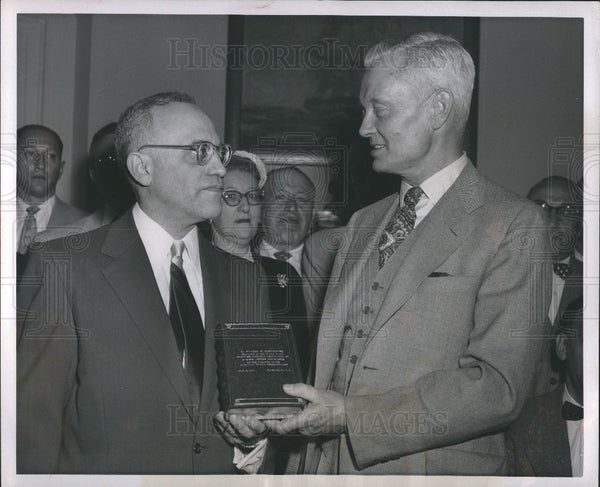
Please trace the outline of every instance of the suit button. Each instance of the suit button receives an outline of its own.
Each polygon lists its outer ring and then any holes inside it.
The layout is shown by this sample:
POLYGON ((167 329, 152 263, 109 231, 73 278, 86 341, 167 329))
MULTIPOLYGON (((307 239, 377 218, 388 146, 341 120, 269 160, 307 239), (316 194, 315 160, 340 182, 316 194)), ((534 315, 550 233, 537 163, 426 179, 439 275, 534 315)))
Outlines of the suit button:
POLYGON ((372 285, 372 290, 376 290, 380 288, 380 284, 378 282, 374 282, 372 285))
POLYGON ((356 355, 352 355, 350 358, 350 362, 353 364, 355 364, 357 361, 358 357, 356 355))
POLYGON ((363 309, 363 313, 365 314, 369 314, 371 310, 372 309, 368 306, 365 306, 363 309))
POLYGON ((362 338, 364 335, 364 333, 362 329, 359 329, 357 332, 357 336, 358 338, 362 338))
POLYGON ((199 454, 202 452, 203 448, 203 446, 199 443, 195 443, 194 446, 193 450, 195 454, 199 454))

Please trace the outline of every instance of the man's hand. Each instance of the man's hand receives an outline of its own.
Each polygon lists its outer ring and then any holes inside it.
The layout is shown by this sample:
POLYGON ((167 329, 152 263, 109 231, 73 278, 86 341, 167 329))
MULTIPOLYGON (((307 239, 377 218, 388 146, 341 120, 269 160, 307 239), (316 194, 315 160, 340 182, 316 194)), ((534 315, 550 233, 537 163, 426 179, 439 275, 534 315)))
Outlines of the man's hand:
POLYGON ((239 447, 243 452, 253 448, 256 443, 266 436, 268 432, 267 428, 261 419, 261 415, 249 413, 243 411, 232 413, 220 411, 215 416, 213 420, 216 429, 230 445, 239 447))
POLYGON ((284 420, 264 420, 263 423, 272 431, 279 434, 286 434, 296 430, 307 436, 330 435, 338 435, 344 432, 346 428, 346 423, 344 397, 336 392, 320 390, 305 384, 300 383, 296 384, 287 384, 283 386, 286 394, 302 398, 309 402, 302 412, 284 420))

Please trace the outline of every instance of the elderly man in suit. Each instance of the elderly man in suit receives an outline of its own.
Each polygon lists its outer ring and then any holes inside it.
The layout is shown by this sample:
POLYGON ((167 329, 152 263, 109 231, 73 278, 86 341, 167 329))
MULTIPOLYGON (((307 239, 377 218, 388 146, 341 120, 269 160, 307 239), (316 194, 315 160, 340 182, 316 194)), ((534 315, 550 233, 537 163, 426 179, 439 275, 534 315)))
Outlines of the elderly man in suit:
POLYGON ((536 338, 547 313, 549 287, 534 287, 546 277, 547 242, 540 208, 481 177, 462 150, 462 137, 469 111, 474 75, 473 59, 456 40, 436 33, 416 34, 395 46, 377 45, 367 53, 360 97, 364 112, 360 134, 369 139, 375 171, 403 176, 399 192, 356 212, 348 223, 347 236, 336 256, 319 330, 314 387, 303 384, 285 385, 286 393, 306 399, 309 404, 301 413, 280 422, 270 422, 268 427, 281 434, 297 431, 311 438, 298 470, 305 473, 358 474, 504 475, 507 469, 503 429, 515 419, 531 392, 541 344, 536 338))
POLYGON ((508 431, 509 444, 514 450, 515 466, 514 473, 519 476, 564 477, 583 475, 583 298, 579 297, 568 304, 557 325, 555 344, 556 355, 561 362, 565 379, 564 386, 546 394, 534 398, 527 403, 517 421, 511 425, 508 431))
POLYGON ((33 255, 18 294, 20 312, 17 357, 17 472, 28 473, 192 474, 197 473, 235 473, 234 453, 214 428, 211 416, 218 408, 214 329, 218 323, 236 321, 260 321, 268 304, 260 294, 246 306, 241 306, 235 289, 249 289, 254 283, 232 283, 232 260, 223 257, 199 234, 196 224, 220 214, 222 181, 232 148, 220 143, 210 118, 185 94, 164 92, 134 103, 120 117, 116 140, 119 158, 131 177, 137 203, 112 224, 91 232, 52 241, 33 255))
POLYGON ((20 275, 26 263, 25 257, 36 235, 40 232, 55 228, 66 228, 87 215, 87 213, 64 202, 55 195, 57 184, 62 174, 66 162, 62 159, 63 143, 58 134, 49 128, 41 125, 26 125, 17 130, 18 161, 17 182, 17 255, 18 275, 20 275))

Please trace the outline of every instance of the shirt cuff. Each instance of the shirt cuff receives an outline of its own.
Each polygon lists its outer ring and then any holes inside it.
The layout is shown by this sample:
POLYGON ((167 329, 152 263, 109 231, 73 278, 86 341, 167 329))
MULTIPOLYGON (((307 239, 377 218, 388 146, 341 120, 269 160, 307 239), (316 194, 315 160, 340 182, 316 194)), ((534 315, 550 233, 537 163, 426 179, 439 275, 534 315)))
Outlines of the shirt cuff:
POLYGON ((267 438, 264 438, 257 442, 253 450, 246 454, 245 454, 238 448, 234 446, 234 456, 233 463, 237 469, 250 474, 256 474, 263 463, 267 444, 267 438))

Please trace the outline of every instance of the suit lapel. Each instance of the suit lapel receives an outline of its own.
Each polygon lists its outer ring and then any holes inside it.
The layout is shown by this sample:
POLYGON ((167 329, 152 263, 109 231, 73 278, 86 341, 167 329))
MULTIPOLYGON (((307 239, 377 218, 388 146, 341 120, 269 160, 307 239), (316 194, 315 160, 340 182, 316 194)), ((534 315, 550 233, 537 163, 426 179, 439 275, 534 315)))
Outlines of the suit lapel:
POLYGON ((414 293, 419 285, 461 245, 474 230, 477 220, 477 214, 473 212, 483 204, 484 196, 479 177, 475 169, 469 163, 459 177, 423 220, 396 251, 383 268, 377 278, 381 285, 388 290, 381 305, 374 307, 379 310, 374 322, 374 331, 382 327, 389 319, 414 293))
POLYGON ((48 221, 47 228, 59 227, 68 224, 67 218, 65 218, 68 208, 67 204, 65 203, 57 197, 56 197, 54 205, 50 217, 48 221))
POLYGON ((130 210, 108 230, 101 252, 113 259, 103 270, 104 275, 126 309, 139 332, 185 407, 190 404, 190 396, 188 384, 182 367, 180 353, 174 337, 168 315, 164 307, 147 254, 137 231, 130 210))

